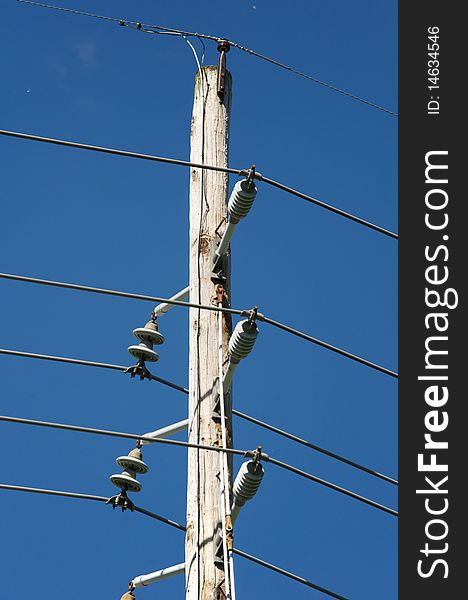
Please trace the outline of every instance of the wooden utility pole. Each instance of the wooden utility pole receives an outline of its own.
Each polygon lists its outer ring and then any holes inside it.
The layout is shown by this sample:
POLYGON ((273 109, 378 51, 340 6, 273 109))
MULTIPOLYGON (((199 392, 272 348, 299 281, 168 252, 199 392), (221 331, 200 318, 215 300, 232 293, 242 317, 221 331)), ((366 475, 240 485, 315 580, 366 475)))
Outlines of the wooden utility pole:
MULTIPOLYGON (((220 501, 220 460, 217 452, 188 449, 187 526, 185 559, 186 563, 186 600, 215 600, 225 597, 223 569, 215 564, 215 529, 221 518, 220 501)), ((212 246, 224 231, 227 210, 228 174, 192 168, 190 186, 190 301, 205 304, 217 304, 217 284, 212 281, 212 246)), ((189 442, 207 445, 221 445, 221 424, 213 419, 213 405, 216 379, 219 375, 218 360, 218 313, 190 308, 189 352, 189 442)), ((219 95, 218 67, 209 66, 202 69, 202 81, 198 72, 196 79, 191 131, 191 161, 226 167, 228 163, 228 145, 231 96, 231 76, 226 70, 224 80, 224 97, 221 102, 219 95)), ((223 363, 227 358, 227 346, 231 328, 230 318, 223 315, 223 363)), ((226 410, 229 446, 231 443, 231 402, 227 396, 226 410)), ((229 265, 225 273, 224 290, 229 291, 229 265)))

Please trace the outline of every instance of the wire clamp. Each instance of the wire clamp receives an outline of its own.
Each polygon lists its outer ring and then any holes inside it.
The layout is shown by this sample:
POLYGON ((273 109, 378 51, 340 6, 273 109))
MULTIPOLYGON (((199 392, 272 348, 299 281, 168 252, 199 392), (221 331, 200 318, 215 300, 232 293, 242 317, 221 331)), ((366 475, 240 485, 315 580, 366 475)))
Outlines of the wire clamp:
POLYGON ((248 171, 248 173, 246 177, 246 179, 249 189, 254 185, 254 181, 256 172, 256 168, 255 165, 252 165, 248 171))
POLYGON ((248 169, 243 169, 238 172, 238 175, 246 177, 248 182, 251 185, 254 181, 255 180, 259 180, 260 182, 263 178, 263 176, 260 172, 256 171, 256 167, 257 166, 253 165, 248 169))
POLYGON ((259 307, 255 306, 253 308, 248 311, 246 311, 247 321, 247 330, 252 331, 256 328, 256 322, 258 315, 258 308, 259 307))
POLYGON ((110 498, 106 502, 106 504, 111 504, 113 509, 120 507, 123 513, 127 509, 132 512, 135 510, 135 506, 133 502, 128 498, 126 491, 121 491, 120 493, 110 498))
POLYGON ((256 471, 261 462, 262 458, 262 447, 260 444, 255 451, 253 453, 253 461, 255 466, 254 471, 256 471))
POLYGON ((139 360, 137 364, 129 367, 125 369, 124 373, 130 373, 131 378, 133 378, 138 375, 141 381, 145 379, 152 380, 152 375, 150 371, 146 367, 144 360, 139 360))

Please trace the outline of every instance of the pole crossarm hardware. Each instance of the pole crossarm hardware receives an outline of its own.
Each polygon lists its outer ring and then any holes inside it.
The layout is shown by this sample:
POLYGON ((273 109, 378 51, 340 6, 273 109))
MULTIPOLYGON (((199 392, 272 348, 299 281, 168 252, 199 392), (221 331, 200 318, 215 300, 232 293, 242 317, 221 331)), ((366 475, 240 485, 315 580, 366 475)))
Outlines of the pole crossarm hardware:
MULTIPOLYGON (((156 318, 168 312, 175 305, 170 302, 164 302, 157 305, 153 310, 153 316, 156 318)), ((190 287, 188 286, 182 290, 174 295, 168 300, 172 301, 182 301, 189 297, 190 293, 190 287)))
POLYGON ((185 573, 185 563, 180 564, 176 565, 159 570, 145 575, 141 575, 136 577, 131 581, 131 585, 135 588, 139 588, 144 587, 156 582, 167 578, 173 576, 185 573))
POLYGON ((165 438, 187 429, 189 421, 186 419, 170 425, 169 425, 149 433, 144 434, 144 439, 141 440, 144 445, 150 444, 151 442, 147 440, 154 438, 165 438))
MULTIPOLYGON (((183 160, 140 153, 69 141, 7 130, 0 129, 0 135, 22 139, 42 142, 67 147, 126 157, 187 167, 238 175, 239 176, 249 176, 250 169, 237 169, 225 166, 225 167, 183 160)), ((321 207, 376 231, 394 239, 399 239, 397 234, 338 208, 264 176, 260 172, 255 172, 254 177, 257 181, 261 181, 267 184, 321 207)))

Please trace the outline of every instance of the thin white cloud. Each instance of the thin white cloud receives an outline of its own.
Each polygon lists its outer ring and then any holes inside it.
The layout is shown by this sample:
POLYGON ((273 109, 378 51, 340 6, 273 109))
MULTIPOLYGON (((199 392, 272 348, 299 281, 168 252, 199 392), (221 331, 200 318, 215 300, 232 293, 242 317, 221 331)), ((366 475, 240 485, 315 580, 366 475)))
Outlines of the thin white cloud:
POLYGON ((75 45, 75 50, 79 60, 86 66, 94 66, 96 63, 96 45, 91 41, 81 41, 75 45))

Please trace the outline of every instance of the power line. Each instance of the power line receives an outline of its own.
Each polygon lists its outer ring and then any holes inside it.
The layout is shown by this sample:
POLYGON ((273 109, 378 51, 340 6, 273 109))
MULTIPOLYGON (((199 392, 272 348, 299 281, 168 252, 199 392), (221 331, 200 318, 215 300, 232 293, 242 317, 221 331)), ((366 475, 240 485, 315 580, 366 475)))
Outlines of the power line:
POLYGON ((292 472, 300 476, 325 486, 357 500, 394 516, 398 517, 398 512, 390 508, 376 502, 337 485, 322 479, 316 476, 269 456, 267 461, 279 467, 292 472))
MULTIPOLYGON (((124 19, 109 17, 62 7, 55 6, 34 2, 30 0, 17 0, 18 2, 43 8, 52 9, 78 15, 100 19, 115 22, 124 27, 129 24, 134 25, 137 29, 146 33, 154 33, 159 34, 163 33, 175 35, 197 37, 200 39, 207 39, 218 43, 220 39, 226 39, 221 36, 215 36, 204 34, 173 29, 157 25, 152 25, 124 19), (149 31, 143 28, 153 29, 155 31, 149 31)), ((230 46, 267 62, 342 95, 393 116, 398 116, 398 113, 384 107, 326 82, 276 60, 259 53, 254 50, 245 47, 231 40, 227 40, 230 46)))
MULTIPOLYGON (((209 446, 176 440, 161 438, 154 438, 149 436, 73 425, 0 415, 0 421, 43 427, 59 429, 105 436, 148 441, 148 442, 206 450, 253 458, 257 458, 257 451, 248 451, 216 446, 209 446)), ((378 509, 398 517, 398 514, 396 511, 367 498, 315 476, 274 458, 266 454, 262 453, 261 458, 264 462, 268 462, 281 468, 292 472, 300 476, 308 479, 378 509)))
MULTIPOLYGON (((359 500, 396 516, 398 513, 354 493, 327 482, 287 464, 265 455, 264 460, 304 477, 359 500)), ((397 238, 398 236, 384 229, 369 223, 359 218, 344 212, 303 194, 272 180, 264 179, 259 173, 257 178, 288 192, 317 204, 334 212, 371 228, 387 235, 397 238)), ((397 377, 399 375, 363 359, 350 354, 345 351, 330 345, 275 321, 267 319, 266 322, 268 322, 273 325, 309 341, 316 343, 366 365, 379 370, 387 374, 397 377)), ((339 92, 389 113, 395 115, 397 114, 366 101, 349 93, 324 83, 312 77, 308 76, 285 65, 235 44, 232 44, 240 49, 295 73, 339 92)), ((336 598, 344 598, 327 590, 309 582, 284 570, 269 564, 239 551, 237 553, 266 567, 272 567, 277 572, 290 577, 336 598)), ((118 432, 109 432, 102 430, 87 428, 80 428, 73 426, 64 426, 60 428, 72 429, 78 431, 86 431, 90 433, 99 433, 103 435, 107 435, 118 434, 118 432)), ((184 166, 192 166, 201 168, 203 173, 205 168, 216 170, 220 170, 213 167, 202 165, 195 165, 186 161, 176 161, 172 159, 161 159, 161 162, 169 162, 175 164, 184 164, 184 166)), ((203 446, 198 444, 178 443, 174 445, 182 445, 186 447, 192 447, 204 450, 216 450, 219 452, 226 452, 226 448, 215 448, 211 446, 203 446)), ((35 355, 29 354, 29 356, 36 358, 42 358, 48 360, 53 360, 57 359, 63 362, 73 362, 78 363, 78 361, 73 359, 62 359, 59 357, 51 357, 43 355, 35 355)), ((54 427, 61 424, 48 423, 30 420, 21 420, 24 422, 28 421, 28 424, 42 425, 54 427)), ((157 28, 162 29, 156 33, 165 33, 179 35, 185 37, 182 32, 172 31, 169 30, 161 31, 165 28, 157 28)), ((163 383, 185 393, 186 389, 162 380, 163 383)), ((106 366, 102 363, 92 363, 88 361, 80 361, 80 364, 92 366, 106 366)), ((238 450, 230 450, 235 454, 243 453, 244 456, 255 456, 254 452, 245 452, 238 450)), ((175 440, 156 440, 152 438, 147 441, 167 443, 173 443, 175 440)), ((101 18, 97 15, 89 13, 79 13, 79 11, 69 11, 84 15, 101 18)), ((144 509, 138 509, 144 514, 155 515, 144 509)), ((107 368, 125 369, 125 367, 121 368, 115 365, 111 366, 107 365, 107 368)), ((23 491, 35 491, 38 489, 30 488, 24 488, 23 491)), ((40 4, 24 0, 18 0, 22 2, 39 5, 40 4)), ((64 492, 62 495, 70 494, 71 497, 80 497, 71 493, 64 492)), ((50 490, 41 490, 41 493, 54 492, 50 490)), ((245 314, 246 311, 239 311, 234 314, 245 314)), ((184 526, 177 524, 179 529, 185 530, 184 526)), ((118 21, 120 25, 126 25, 127 22, 118 21)), ((49 8, 58 8, 48 5, 40 5, 49 8)), ((138 439, 147 439, 146 436, 138 436, 138 439)), ((12 489, 11 486, 1 486, 5 489, 12 489)), ((100 498, 88 496, 86 499, 95 499, 100 498)), ((6 351, 6 353, 15 354, 15 351, 6 351)), ((16 355, 21 355, 26 356, 26 353, 16 353, 16 355)), ((265 318, 262 314, 260 319, 265 322, 265 318)), ((106 19, 115 21, 116 19, 101 17, 106 19)), ((193 305, 200 310, 201 305, 193 305)), ((126 437, 134 434, 121 434, 126 437)), ((51 143, 60 143, 60 141, 56 140, 51 143)), ((222 312, 231 312, 229 309, 222 312)), ((241 171, 237 174, 242 174, 245 172, 241 171)), ((153 378, 157 381, 160 379, 155 377, 153 378)), ((225 169, 226 173, 231 171, 225 169)), ((87 495, 81 495, 83 498, 87 495)), ((144 155, 139 156, 139 158, 143 157, 144 155)), ((11 419, 7 417, 6 420, 11 419)))
MULTIPOLYGON (((101 496, 88 494, 39 488, 22 486, 5 484, 0 483, 0 489, 12 491, 17 491, 64 497, 76 499, 81 499, 97 501, 107 503, 109 498, 101 496)), ((133 511, 149 516, 154 519, 171 526, 184 531, 187 529, 184 526, 177 522, 140 507, 135 506, 133 511)))
POLYGON ((238 175, 242 174, 242 170, 238 170, 227 167, 219 167, 211 165, 201 164, 183 160, 157 156, 116 149, 69 141, 18 132, 14 132, 6 130, 0 130, 1 135, 42 142, 68 147, 93 151, 103 153, 145 160, 195 168, 217 171, 238 175))
MULTIPOLYGON (((96 501, 107 503, 109 498, 95 495, 55 490, 22 486, 5 484, 0 483, 0 489, 11 491, 16 491, 63 497, 96 501)), ((341 600, 347 599, 316 585, 305 579, 251 555, 237 549, 232 549, 234 553, 267 568, 308 586, 316 589, 341 600)), ((163 523, 182 531, 186 531, 186 527, 178 522, 156 514, 143 508, 135 506, 135 511, 153 518, 163 523)))
POLYGON ((319 339, 309 335, 269 318, 265 316, 258 319, 262 321, 289 333, 332 351, 352 360, 374 369, 395 378, 399 378, 397 373, 361 357, 360 357, 338 347, 332 345, 319 339))
MULTIPOLYGON (((243 419, 283 436, 340 461, 398 486, 398 481, 390 477, 334 453, 283 430, 253 417, 235 409, 232 409, 233 414, 243 419)), ((125 371, 127 367, 116 365, 91 361, 31 353, 0 348, 0 354, 54 361, 96 367, 106 368, 112 370, 125 371)), ((189 389, 156 376, 152 375, 152 379, 185 394, 189 393, 189 389)))
POLYGON ((398 234, 363 219, 329 204, 301 192, 290 187, 261 175, 259 180, 265 183, 282 190, 290 194, 294 195, 307 201, 339 215, 392 238, 398 239, 398 234))
POLYGON ((233 548, 232 552, 244 558, 264 567, 303 584, 339 600, 348 600, 343 596, 339 595, 327 589, 317 585, 304 578, 283 569, 247 553, 236 548, 233 548))
POLYGON ((103 502, 107 502, 108 498, 102 496, 64 491, 46 489, 13 485, 11 485, 0 483, 0 489, 15 491, 29 492, 47 495, 52 495, 71 498, 91 500, 103 502))
POLYGON ((236 416, 289 439, 337 460, 385 481, 398 486, 398 481, 386 475, 362 465, 344 457, 330 451, 290 433, 237 410, 233 409, 232 411, 236 416))
POLYGON ((134 505, 134 511, 149 516, 154 519, 171 526, 178 529, 182 531, 186 531, 186 527, 183 525, 171 519, 166 518, 146 509, 134 505))
POLYGON ((183 35, 197 37, 214 41, 216 41, 220 38, 211 35, 199 33, 188 32, 180 30, 168 28, 162 26, 152 25, 135 21, 113 17, 104 16, 96 14, 63 7, 59 7, 55 6, 31 1, 32 0, 16 0, 18 2, 35 6, 69 13, 77 15, 89 17, 118 23, 120 25, 131 24, 137 26, 152 28, 168 33, 170 33, 182 36, 183 35))
MULTIPOLYGON (((114 155, 140 159, 206 170, 210 170, 223 172, 240 176, 248 174, 248 170, 242 169, 236 169, 228 167, 219 167, 202 163, 195 163, 188 161, 121 150, 81 143, 17 132, 1 129, 0 135, 41 142, 114 155)), ((310 202, 341 216, 393 238, 398 239, 398 235, 379 226, 344 211, 306 194, 263 176, 260 172, 255 172, 255 179, 282 190, 288 193, 310 202)))
POLYGON ((140 440, 149 442, 195 449, 212 451, 220 453, 222 452, 234 455, 253 458, 255 455, 255 451, 251 451, 198 444, 177 440, 152 437, 144 435, 87 427, 51 422, 0 415, 0 421, 37 426, 92 434, 113 437, 136 440, 140 440))
MULTIPOLYGON (((128 367, 117 365, 84 360, 50 355, 46 355, 28 352, 0 348, 0 354, 45 360, 66 363, 102 368, 103 368, 125 372, 128 367)), ((151 376, 152 380, 156 381, 162 384, 177 390, 185 392, 185 388, 162 378, 152 375, 151 376)))
POLYGON ((234 42, 230 41, 229 43, 236 48, 256 57, 309 80, 315 83, 366 105, 384 112, 392 116, 398 117, 398 113, 356 95, 352 93, 325 82, 313 76, 307 74, 269 57, 263 55, 253 50, 244 47, 234 42))
POLYGON ((82 285, 35 278, 4 273, 0 273, 0 279, 6 279, 62 288, 114 296, 147 301, 164 303, 176 306, 182 306, 190 308, 195 308, 217 312, 223 312, 240 316, 244 315, 246 311, 239 310, 211 305, 205 305, 189 302, 181 301, 153 296, 139 294, 82 285))
MULTIPOLYGON (((224 312, 242 316, 249 316, 249 311, 221 307, 213 305, 205 305, 162 298, 142 295, 81 285, 60 282, 29 277, 0 273, 0 278, 71 289, 96 293, 151 301, 156 302, 163 302, 176 305, 220 312, 224 312)), ((257 313, 257 319, 308 341, 332 351, 352 360, 381 372, 398 379, 398 374, 386 368, 319 339, 304 333, 270 318, 261 313, 257 313)))

